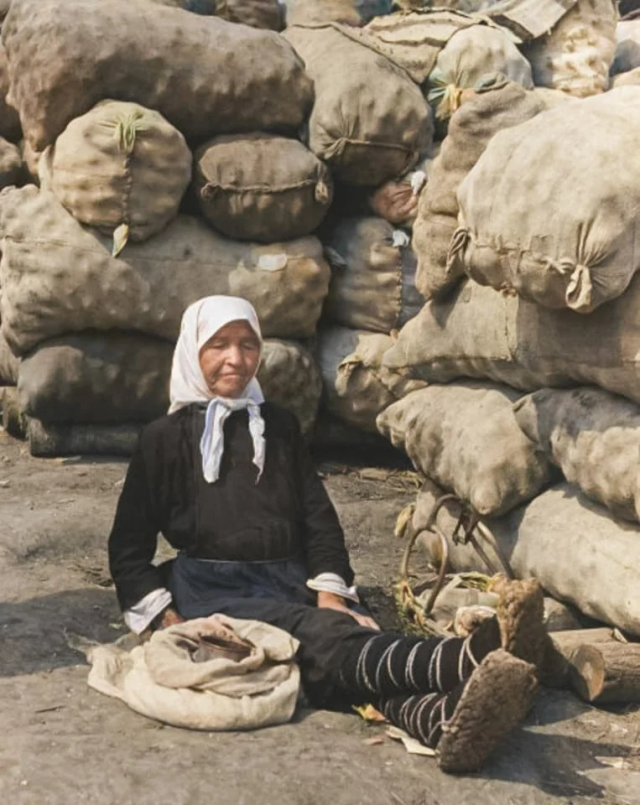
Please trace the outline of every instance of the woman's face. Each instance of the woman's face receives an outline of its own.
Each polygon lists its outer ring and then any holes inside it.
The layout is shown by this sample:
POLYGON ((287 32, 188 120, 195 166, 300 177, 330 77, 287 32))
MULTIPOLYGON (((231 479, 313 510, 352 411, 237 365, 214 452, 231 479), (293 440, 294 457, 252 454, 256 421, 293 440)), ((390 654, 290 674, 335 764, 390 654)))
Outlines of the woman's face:
POLYGON ((199 354, 199 362, 208 387, 212 395, 238 399, 256 373, 260 357, 260 340, 246 321, 233 321, 221 328, 202 347, 199 354))

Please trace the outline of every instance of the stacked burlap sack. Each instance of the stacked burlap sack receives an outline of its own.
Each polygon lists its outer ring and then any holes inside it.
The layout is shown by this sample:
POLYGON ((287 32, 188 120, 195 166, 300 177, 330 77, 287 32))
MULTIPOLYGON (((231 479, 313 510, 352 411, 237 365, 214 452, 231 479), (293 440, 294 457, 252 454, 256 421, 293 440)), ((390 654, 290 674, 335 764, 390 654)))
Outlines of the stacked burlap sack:
MULTIPOLYGON (((388 384, 421 382, 426 384, 389 406, 377 419, 378 429, 407 454, 426 481, 413 518, 413 529, 424 530, 437 498, 452 492, 467 510, 479 515, 493 537, 480 542, 485 554, 452 541, 461 508, 452 504, 441 510, 437 523, 450 539, 449 560, 452 570, 502 571, 504 558, 518 577, 535 576, 553 596, 574 604, 586 614, 640 636, 640 602, 634 576, 640 542, 639 454, 640 414, 640 341, 637 336, 640 283, 637 275, 636 219, 640 208, 632 147, 640 102, 640 88, 627 87, 588 99, 541 110, 492 134, 454 191, 459 210, 458 230, 452 235, 444 272, 431 274, 443 280, 421 311, 403 327, 382 357, 379 374, 388 384)), ((437 196, 438 173, 464 119, 506 90, 495 88, 463 103, 455 115, 420 202, 413 236, 419 261, 425 198, 437 196)), ((434 561, 443 561, 440 540, 430 531, 424 538, 434 561)))

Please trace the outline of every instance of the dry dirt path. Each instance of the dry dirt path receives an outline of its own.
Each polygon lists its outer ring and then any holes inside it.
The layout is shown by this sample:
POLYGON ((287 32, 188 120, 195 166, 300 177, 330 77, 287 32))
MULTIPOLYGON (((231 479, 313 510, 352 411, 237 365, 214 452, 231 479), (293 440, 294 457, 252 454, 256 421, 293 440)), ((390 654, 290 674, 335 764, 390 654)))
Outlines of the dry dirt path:
MULTIPOLYGON (((126 467, 122 461, 49 461, 30 458, 24 446, 0 432, 0 803, 4 805, 205 805, 520 805, 558 803, 640 805, 640 712, 604 712, 584 705, 567 693, 543 692, 524 726, 482 774, 457 779, 440 774, 432 759, 408 755, 400 745, 387 740, 378 746, 366 742, 383 728, 368 726, 353 714, 301 711, 292 724, 250 733, 202 734, 164 727, 87 688, 84 658, 67 646, 65 631, 106 642, 124 633, 106 566, 105 541, 126 467)), ((368 590, 381 622, 391 625, 394 617, 385 595, 397 570, 400 549, 393 537, 394 517, 412 496, 410 491, 350 474, 328 473, 327 485, 341 515, 360 582, 368 590)))

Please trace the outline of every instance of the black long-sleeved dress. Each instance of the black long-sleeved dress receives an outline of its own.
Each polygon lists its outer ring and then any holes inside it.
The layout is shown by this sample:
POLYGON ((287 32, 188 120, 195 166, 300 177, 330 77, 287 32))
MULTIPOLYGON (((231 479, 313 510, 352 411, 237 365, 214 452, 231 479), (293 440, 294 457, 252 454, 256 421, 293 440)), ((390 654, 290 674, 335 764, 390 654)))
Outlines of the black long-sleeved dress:
POLYGON ((204 425, 204 408, 194 404, 156 421, 145 429, 129 467, 109 542, 110 566, 121 607, 127 610, 154 589, 166 586, 158 569, 152 564, 159 532, 184 556, 194 559, 233 562, 265 563, 277 560, 297 560, 302 563, 309 578, 325 572, 336 573, 350 586, 353 576, 340 522, 304 444, 295 416, 271 403, 263 403, 260 410, 265 422, 266 457, 263 473, 258 483, 247 411, 233 412, 224 424, 225 447, 219 480, 212 484, 205 482, 199 445, 204 425))

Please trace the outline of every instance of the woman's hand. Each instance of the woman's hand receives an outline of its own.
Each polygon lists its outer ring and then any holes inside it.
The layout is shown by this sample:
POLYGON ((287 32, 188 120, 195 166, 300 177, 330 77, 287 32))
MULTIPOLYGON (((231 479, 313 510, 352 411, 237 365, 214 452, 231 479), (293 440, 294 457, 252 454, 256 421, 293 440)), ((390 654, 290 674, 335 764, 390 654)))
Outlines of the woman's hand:
POLYGON ((158 615, 154 620, 152 624, 154 630, 161 630, 180 623, 185 622, 185 619, 181 617, 175 609, 169 606, 158 615))
POLYGON ((324 608, 333 609, 337 611, 344 612, 352 617, 361 626, 379 631, 381 629, 372 618, 349 609, 344 598, 333 593, 320 590, 317 594, 317 604, 319 608, 324 608))

